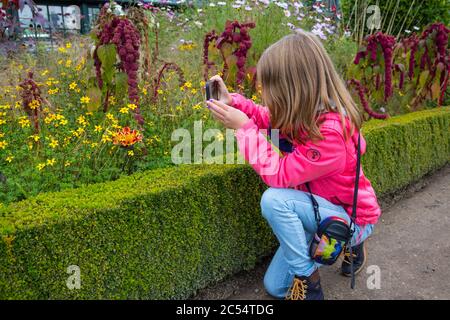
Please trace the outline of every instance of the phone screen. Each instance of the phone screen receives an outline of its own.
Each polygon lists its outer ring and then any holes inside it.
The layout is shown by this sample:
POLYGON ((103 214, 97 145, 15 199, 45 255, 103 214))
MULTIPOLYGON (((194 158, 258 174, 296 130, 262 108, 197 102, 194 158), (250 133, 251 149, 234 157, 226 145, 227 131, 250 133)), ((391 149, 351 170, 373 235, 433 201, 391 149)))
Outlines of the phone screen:
POLYGON ((207 81, 205 85, 206 96, 206 100, 215 99, 215 100, 219 100, 218 88, 218 84, 217 81, 207 81))

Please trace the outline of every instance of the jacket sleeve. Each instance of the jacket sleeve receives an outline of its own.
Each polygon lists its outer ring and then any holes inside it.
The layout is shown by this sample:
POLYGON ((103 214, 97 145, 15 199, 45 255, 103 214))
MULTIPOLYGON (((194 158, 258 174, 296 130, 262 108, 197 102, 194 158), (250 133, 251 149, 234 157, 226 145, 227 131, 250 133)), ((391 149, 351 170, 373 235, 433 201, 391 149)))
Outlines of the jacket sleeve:
POLYGON ((268 108, 256 104, 250 99, 248 99, 241 95, 237 93, 232 93, 232 106, 240 110, 245 113, 248 117, 253 119, 257 127, 261 129, 267 129, 269 125, 270 121, 270 117, 268 108))
POLYGON ((346 147, 343 136, 338 130, 331 128, 321 128, 321 132, 325 139, 316 143, 309 142, 304 145, 298 145, 293 152, 283 156, 274 150, 271 144, 260 131, 252 118, 241 128, 236 133, 239 150, 246 160, 261 177, 264 182, 270 187, 283 188, 293 187, 320 178, 324 178, 342 172, 344 169, 346 161, 346 147))

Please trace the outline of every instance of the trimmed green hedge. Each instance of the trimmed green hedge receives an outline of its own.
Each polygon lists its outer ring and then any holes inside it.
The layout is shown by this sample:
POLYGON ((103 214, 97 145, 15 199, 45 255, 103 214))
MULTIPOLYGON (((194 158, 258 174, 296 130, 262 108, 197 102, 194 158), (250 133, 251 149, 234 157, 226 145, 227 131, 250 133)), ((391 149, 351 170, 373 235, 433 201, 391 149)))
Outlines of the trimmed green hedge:
MULTIPOLYGON (((197 290, 240 270, 252 268, 261 257, 270 253, 276 244, 274 237, 260 214, 259 203, 261 193, 265 187, 250 167, 243 165, 194 165, 160 169, 133 175, 113 182, 96 184, 77 189, 45 194, 0 208, 0 298, 48 299, 129 298, 186 298, 197 290), (81 289, 69 290, 66 285, 69 265, 79 265, 81 273, 81 289)), ((363 159, 364 169, 379 194, 391 193, 448 162, 450 154, 449 107, 411 114, 382 121, 371 121, 363 128, 368 144, 368 152, 363 159)))

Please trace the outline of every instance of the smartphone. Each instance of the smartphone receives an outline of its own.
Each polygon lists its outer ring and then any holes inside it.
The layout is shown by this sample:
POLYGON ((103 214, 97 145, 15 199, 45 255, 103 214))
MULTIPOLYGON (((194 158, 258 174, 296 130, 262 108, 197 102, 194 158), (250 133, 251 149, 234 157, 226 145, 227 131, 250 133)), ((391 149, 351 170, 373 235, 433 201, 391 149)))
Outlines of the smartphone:
POLYGON ((219 100, 219 96, 218 83, 217 81, 207 81, 205 85, 206 99, 207 100, 213 99, 218 100, 219 100))

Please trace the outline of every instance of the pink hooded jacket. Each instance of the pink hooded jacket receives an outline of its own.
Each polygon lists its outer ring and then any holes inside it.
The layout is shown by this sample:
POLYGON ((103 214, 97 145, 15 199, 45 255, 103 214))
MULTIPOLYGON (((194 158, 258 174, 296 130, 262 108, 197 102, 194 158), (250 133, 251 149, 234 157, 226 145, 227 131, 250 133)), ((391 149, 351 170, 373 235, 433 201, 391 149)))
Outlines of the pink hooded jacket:
MULTIPOLYGON (((325 140, 314 143, 310 141, 304 144, 293 143, 293 152, 280 155, 259 129, 268 129, 270 121, 268 108, 256 105, 253 101, 233 92, 232 97, 232 106, 244 112, 250 119, 245 125, 236 132, 237 143, 241 153, 268 186, 278 188, 293 188, 307 192, 304 182, 310 182, 311 191, 315 194, 324 198, 336 205, 341 205, 351 216, 353 198, 356 162, 356 150, 358 135, 358 131, 349 139, 345 141, 339 114, 330 112, 320 115, 323 121, 319 129, 325 140)), ((359 185, 356 223, 359 225, 374 224, 378 221, 381 211, 374 191, 369 180, 365 177, 361 167, 359 185)), ((366 152, 366 142, 361 135, 361 155, 366 152)), ((350 123, 346 119, 347 127, 350 123)))

